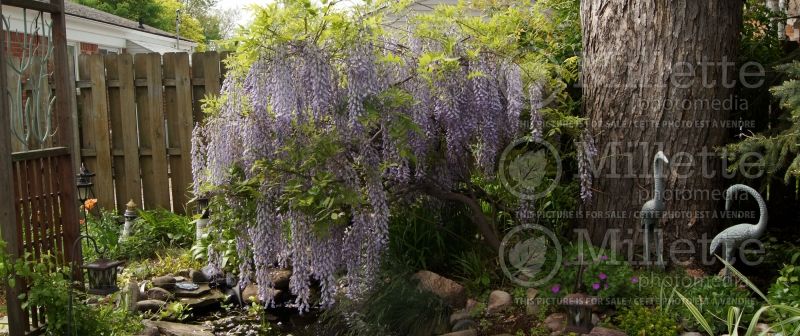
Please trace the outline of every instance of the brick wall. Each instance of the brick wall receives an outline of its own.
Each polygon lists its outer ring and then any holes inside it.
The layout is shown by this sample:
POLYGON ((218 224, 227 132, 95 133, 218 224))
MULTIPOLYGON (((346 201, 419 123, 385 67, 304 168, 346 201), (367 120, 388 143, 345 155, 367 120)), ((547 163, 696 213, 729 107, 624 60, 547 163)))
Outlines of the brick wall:
MULTIPOLYGON (((35 49, 38 45, 47 40, 39 36, 28 36, 27 45, 23 33, 11 32, 6 36, 10 43, 10 55, 17 58, 22 57, 23 53, 28 53, 31 48, 35 49)), ((43 46, 34 52, 38 55, 43 55, 46 51, 43 46)))
POLYGON ((97 44, 85 43, 80 43, 80 53, 83 54, 95 54, 99 53, 99 47, 97 44))

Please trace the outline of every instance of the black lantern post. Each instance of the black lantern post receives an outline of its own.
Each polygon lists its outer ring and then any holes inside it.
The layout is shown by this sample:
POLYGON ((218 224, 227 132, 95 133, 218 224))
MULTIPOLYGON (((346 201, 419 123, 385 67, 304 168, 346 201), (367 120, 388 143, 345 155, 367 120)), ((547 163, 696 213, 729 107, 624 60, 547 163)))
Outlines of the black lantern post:
MULTIPOLYGON (((117 283, 117 267, 123 265, 124 261, 109 260, 104 257, 105 251, 101 251, 98 247, 95 239, 88 235, 82 235, 75 240, 72 247, 72 255, 77 257, 77 251, 84 239, 88 240, 99 257, 96 261, 83 265, 79 268, 86 271, 88 282, 88 289, 86 284, 80 282, 80 288, 90 294, 99 295, 109 295, 119 290, 117 283)), ((77 258, 72 260, 71 285, 69 286, 68 327, 68 335, 73 336, 75 332, 73 329, 73 287, 76 281, 74 277, 77 269, 77 258)))
POLYGON ((88 225, 87 210, 85 204, 87 200, 94 197, 93 187, 93 183, 92 178, 96 175, 86 167, 84 163, 82 163, 80 169, 79 174, 76 175, 76 181, 78 197, 79 202, 82 206, 84 222, 86 233, 88 236, 88 225))

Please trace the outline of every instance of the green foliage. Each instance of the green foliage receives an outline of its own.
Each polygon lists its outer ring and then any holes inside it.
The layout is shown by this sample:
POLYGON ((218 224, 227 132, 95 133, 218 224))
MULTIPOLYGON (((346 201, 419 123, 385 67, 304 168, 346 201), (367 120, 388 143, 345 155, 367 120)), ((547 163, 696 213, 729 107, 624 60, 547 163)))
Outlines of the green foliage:
POLYGON ((678 330, 676 321, 667 313, 658 308, 651 308, 640 305, 634 305, 622 308, 614 319, 626 334, 632 336, 639 336, 654 335, 665 336, 676 335, 678 330))
POLYGON ((429 293, 420 291, 414 281, 409 280, 408 275, 397 275, 383 282, 364 299, 358 302, 344 300, 339 302, 332 310, 323 313, 323 321, 329 325, 328 330, 343 330, 339 335, 363 336, 382 335, 403 335, 416 336, 441 334, 447 331, 449 324, 450 308, 436 296, 429 293))
MULTIPOLYGON (((152 257, 157 255, 158 251, 173 248, 188 248, 193 244, 195 227, 188 217, 178 215, 166 210, 158 210, 140 211, 137 218, 132 226, 132 235, 120 243, 120 237, 122 229, 122 217, 112 212, 101 210, 99 216, 88 214, 88 227, 91 237, 97 241, 99 250, 108 258, 131 259, 143 259, 152 257)), ((83 246, 84 255, 90 260, 98 257, 91 244, 84 239, 83 246)))
POLYGON ((171 302, 158 313, 158 318, 162 320, 173 321, 177 321, 181 322, 190 319, 192 316, 191 307, 179 302, 171 302))
MULTIPOLYGON (((69 290, 70 283, 69 279, 70 269, 56 266, 54 257, 47 255, 41 256, 38 261, 33 261, 33 256, 27 255, 22 259, 12 259, 6 252, 6 243, 0 240, 0 280, 12 287, 16 285, 18 279, 24 279, 29 287, 27 292, 19 295, 23 308, 39 307, 43 308, 47 324, 46 335, 58 336, 65 335, 70 321, 67 312, 70 305, 69 290)), ((117 310, 111 305, 104 303, 89 305, 85 303, 85 299, 82 294, 76 291, 72 306, 73 312, 72 326, 77 335, 119 336, 136 334, 142 327, 138 320, 135 316, 128 313, 126 309, 117 310)))
POLYGON ((206 231, 200 241, 192 247, 192 254, 198 260, 207 260, 209 247, 220 254, 220 267, 227 271, 238 272, 239 254, 236 248, 236 238, 241 230, 245 228, 256 215, 255 204, 260 197, 259 188, 260 183, 257 178, 246 179, 244 172, 239 166, 233 166, 228 173, 229 183, 216 189, 209 202, 210 220, 214 229, 206 231), (230 199, 240 200, 231 204, 230 199))
POLYGON ((193 269, 197 270, 202 268, 204 264, 192 256, 188 250, 182 249, 169 249, 156 252, 155 257, 147 259, 129 261, 120 275, 120 283, 127 283, 130 278, 141 280, 148 279, 157 276, 172 274, 178 274, 179 272, 193 269))
MULTIPOLYGON (((712 329, 719 334, 726 330, 726 318, 729 307, 736 306, 741 307, 741 312, 746 316, 752 316, 755 310, 756 301, 752 298, 748 292, 739 288, 733 283, 718 277, 705 277, 689 287, 684 289, 682 294, 695 305, 709 323, 712 329)), ((695 327, 699 327, 691 317, 690 311, 686 309, 679 309, 680 314, 688 321, 690 326, 695 327)))
POLYGON ((781 117, 782 121, 768 132, 752 135, 739 142, 727 145, 728 158, 732 163, 729 167, 729 171, 736 171, 745 162, 752 163, 752 155, 747 153, 762 153, 763 159, 758 164, 763 165, 768 182, 772 178, 782 173, 784 183, 788 183, 793 179, 800 184, 800 148, 796 145, 800 140, 800 83, 797 79, 800 75, 800 62, 795 61, 775 68, 784 72, 789 78, 780 85, 770 89, 773 95, 780 100, 781 106, 786 113, 781 117), (748 156, 751 160, 747 161, 748 156))
MULTIPOLYGON (((756 327, 761 320, 762 315, 769 314, 779 317, 773 322, 769 326, 772 331, 780 331, 780 334, 786 335, 790 334, 797 335, 800 331, 800 308, 790 306, 780 302, 772 302, 746 277, 726 261, 720 258, 729 272, 736 278, 742 282, 754 293, 764 300, 764 304, 751 315, 747 316, 742 308, 732 305, 728 307, 726 316, 722 317, 713 316, 725 322, 722 329, 701 310, 693 301, 676 291, 676 293, 683 302, 689 314, 700 327, 711 336, 717 335, 727 331, 728 334, 748 336, 757 335, 756 327), (740 331, 746 327, 745 333, 740 331)), ((759 332, 758 335, 762 335, 767 332, 759 332)))
MULTIPOLYGON (((580 285, 585 293, 603 298, 626 298, 632 295, 634 272, 624 258, 611 251, 590 246, 587 244, 565 245, 563 251, 563 263, 554 277, 549 282, 545 289, 540 294, 546 297, 562 297, 568 294, 577 292, 578 276, 581 267, 583 271, 580 285), (559 291, 553 291, 554 286, 559 291)), ((548 263, 552 263, 552 257, 548 256, 548 263)))
POLYGON ((489 289, 492 283, 495 283, 499 277, 496 271, 497 268, 495 259, 485 253, 474 250, 467 250, 454 260, 458 268, 457 275, 461 283, 465 285, 469 293, 480 293, 489 289))
POLYGON ((797 252, 791 257, 790 262, 786 264, 780 271, 779 276, 769 290, 769 300, 773 303, 779 303, 789 305, 795 307, 800 307, 800 264, 798 264, 798 259, 800 256, 800 252, 797 252))

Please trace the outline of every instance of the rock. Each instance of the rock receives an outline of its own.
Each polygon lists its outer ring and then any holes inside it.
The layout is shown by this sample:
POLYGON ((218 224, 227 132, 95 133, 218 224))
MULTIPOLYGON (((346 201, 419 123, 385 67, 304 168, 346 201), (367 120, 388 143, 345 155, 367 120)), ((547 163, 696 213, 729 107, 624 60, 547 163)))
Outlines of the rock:
POLYGON ((478 328, 478 324, 474 321, 470 319, 462 319, 464 320, 457 321, 454 325, 452 329, 453 332, 470 330, 472 329, 476 329, 478 328))
POLYGON ((144 326, 155 327, 162 335, 171 336, 214 336, 210 329, 206 327, 198 325, 193 325, 162 321, 156 321, 146 320, 142 322, 146 325, 144 326))
POLYGON ((600 317, 596 313, 592 313, 591 319, 593 327, 599 325, 601 321, 600 317))
POLYGON ((137 311, 142 312, 152 312, 157 311, 161 309, 167 304, 165 301, 157 300, 153 300, 147 299, 149 300, 143 300, 136 303, 137 311))
POLYGON ((292 270, 281 269, 271 270, 269 276, 274 288, 284 290, 289 290, 289 282, 292 274, 292 270))
POLYGON ((198 288, 194 290, 189 290, 178 288, 177 287, 174 291, 175 296, 181 298, 197 298, 208 294, 211 290, 208 284, 203 284, 198 286, 198 288))
POLYGON ((140 336, 161 336, 161 334, 158 328, 153 326, 145 326, 143 330, 137 335, 140 336))
POLYGON ((167 290, 171 290, 175 288, 176 279, 172 276, 168 275, 164 276, 156 277, 152 279, 153 285, 155 287, 159 287, 167 290))
POLYGON ((553 313, 545 318, 544 323, 550 331, 557 332, 555 331, 562 332, 565 327, 566 315, 562 313, 553 313))
POLYGON ((136 311, 136 302, 140 301, 141 294, 140 296, 139 285, 135 280, 131 279, 125 289, 125 294, 128 301, 128 310, 132 312, 136 311))
POLYGON ((176 276, 174 277, 176 282, 178 283, 185 282, 187 280, 186 277, 182 276, 176 276))
POLYGON ((756 334, 762 334, 760 333, 771 331, 771 329, 769 325, 765 323, 758 323, 757 325, 756 323, 755 330, 756 334))
POLYGON ((466 309, 467 311, 471 311, 475 308, 477 307, 478 303, 477 301, 471 298, 469 300, 468 298, 466 305, 466 309))
MULTIPOLYGON (((242 298, 243 302, 247 304, 251 304, 255 302, 262 302, 258 297, 258 285, 254 284, 249 284, 241 293, 242 298)), ((278 303, 282 303, 290 298, 286 295, 285 296, 286 291, 278 289, 268 289, 267 293, 272 296, 273 300, 278 303)))
POLYGON ((173 298, 173 294, 168 291, 167 290, 160 287, 154 287, 146 291, 145 296, 149 299, 163 301, 169 301, 173 298))
POLYGON ((526 292, 526 313, 529 315, 536 315, 540 312, 540 307, 537 296, 538 296, 538 290, 534 288, 529 288, 526 292))
POLYGON ((589 336, 627 336, 627 334, 626 333, 619 330, 612 329, 603 327, 594 327, 589 334, 589 336))
POLYGON ((194 311, 207 308, 221 303, 226 299, 225 295, 221 291, 217 290, 211 290, 209 294, 201 297, 191 298, 180 298, 178 301, 194 311))
POLYGON ((177 272, 176 275, 179 276, 190 279, 190 270, 188 270, 184 269, 177 272))
POLYGON ((209 278, 201 271, 195 270, 190 270, 189 273, 188 278, 193 282, 199 284, 203 283, 207 283, 209 282, 209 278))
POLYGON ((513 299, 511 295, 504 291, 496 290, 491 292, 486 310, 488 314, 495 314, 503 311, 507 309, 513 305, 513 299))
POLYGON ((705 336, 701 333, 697 332, 685 332, 680 335, 682 336, 705 336))
POLYGON ((437 296, 453 308, 458 308, 465 307, 467 299, 466 294, 466 289, 461 285, 454 281, 441 276, 433 272, 422 270, 413 275, 413 279, 418 280, 420 289, 430 292, 437 296))
POLYGON ((214 267, 210 266, 206 266, 201 269, 201 272, 208 282, 210 282, 214 279, 221 275, 219 273, 215 271, 214 267))
POLYGON ((471 330, 458 331, 440 335, 441 336, 477 336, 478 334, 476 330, 474 329, 469 329, 471 330))
POLYGON ((470 313, 466 310, 460 310, 451 314, 449 321, 451 326, 456 324, 455 323, 459 321, 464 320, 471 318, 471 317, 470 313))

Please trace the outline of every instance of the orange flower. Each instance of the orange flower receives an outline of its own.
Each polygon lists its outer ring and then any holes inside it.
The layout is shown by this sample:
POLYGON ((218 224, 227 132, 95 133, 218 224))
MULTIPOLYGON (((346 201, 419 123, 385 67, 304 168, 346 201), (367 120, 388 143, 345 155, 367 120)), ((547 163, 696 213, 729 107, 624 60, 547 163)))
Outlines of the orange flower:
POLYGON ((84 225, 85 221, 84 219, 80 219, 79 221, 80 225, 84 225))
POLYGON ((84 206, 87 211, 91 211, 95 206, 97 203, 97 199, 88 199, 84 202, 84 206))

